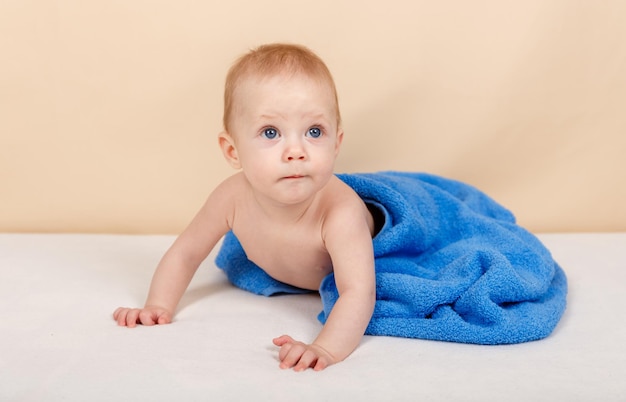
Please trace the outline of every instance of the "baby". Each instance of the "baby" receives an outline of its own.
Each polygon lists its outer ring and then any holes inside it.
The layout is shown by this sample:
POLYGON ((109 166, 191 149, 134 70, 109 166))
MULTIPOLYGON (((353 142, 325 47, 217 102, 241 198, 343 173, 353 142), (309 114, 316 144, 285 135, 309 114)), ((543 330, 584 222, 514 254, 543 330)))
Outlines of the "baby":
POLYGON ((310 368, 321 370, 346 358, 358 345, 372 316, 376 299, 373 246, 374 220, 360 197, 332 172, 343 139, 336 90, 332 76, 322 60, 306 48, 294 45, 274 44, 259 47, 240 58, 229 71, 225 84, 224 131, 217 137, 226 162, 239 171, 216 187, 190 224, 179 236, 157 266, 144 308, 118 308, 113 315, 119 326, 166 324, 171 322, 177 305, 200 264, 224 235, 232 230, 240 242, 248 258, 276 280, 304 289, 317 290, 323 278, 333 271, 340 296, 321 331, 311 345, 284 335, 272 340, 279 350, 280 367, 300 371, 310 368))

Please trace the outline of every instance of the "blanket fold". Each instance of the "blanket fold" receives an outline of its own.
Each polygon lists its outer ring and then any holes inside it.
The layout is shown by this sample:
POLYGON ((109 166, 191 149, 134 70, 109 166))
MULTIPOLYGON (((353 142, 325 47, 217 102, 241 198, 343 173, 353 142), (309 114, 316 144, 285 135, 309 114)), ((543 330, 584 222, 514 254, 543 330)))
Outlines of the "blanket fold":
MULTIPOLYGON (((540 339, 550 335, 565 310, 567 289, 565 274, 548 251, 534 235, 517 225, 512 214, 485 194, 467 184, 429 174, 400 172, 336 175, 356 191, 365 202, 379 209, 384 219, 381 230, 373 239, 376 267, 377 306, 365 334, 405 337, 482 344, 499 344, 516 343, 540 339)), ((307 291, 276 281, 249 260, 235 236, 230 232, 224 238, 216 263, 226 274, 232 283, 243 289, 266 296, 282 293, 302 293, 307 291)), ((332 273, 322 281, 319 291, 324 309, 317 318, 324 323, 339 296, 332 273)))

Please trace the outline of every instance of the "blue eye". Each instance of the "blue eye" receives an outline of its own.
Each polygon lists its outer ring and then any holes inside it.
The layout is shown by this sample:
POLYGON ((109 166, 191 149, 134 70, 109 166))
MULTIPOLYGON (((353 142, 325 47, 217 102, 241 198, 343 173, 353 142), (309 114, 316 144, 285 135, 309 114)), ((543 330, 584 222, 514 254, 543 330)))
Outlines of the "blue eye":
POLYGON ((312 138, 319 138, 322 134, 322 132, 320 128, 318 127, 313 127, 308 130, 307 135, 312 138))
POLYGON ((278 135, 278 133, 276 129, 274 128, 267 128, 263 130, 261 135, 266 138, 269 139, 273 139, 277 137, 278 135))

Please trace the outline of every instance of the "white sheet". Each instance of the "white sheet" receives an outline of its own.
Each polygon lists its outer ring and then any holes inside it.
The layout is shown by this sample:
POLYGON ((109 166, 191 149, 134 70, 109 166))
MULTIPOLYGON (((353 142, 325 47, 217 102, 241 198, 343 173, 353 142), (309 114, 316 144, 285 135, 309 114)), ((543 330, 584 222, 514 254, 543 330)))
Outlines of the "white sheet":
POLYGON ((360 347, 345 361, 321 372, 296 373, 278 368, 277 351, 270 339, 285 332, 304 341, 312 340, 321 327, 316 317, 322 305, 316 295, 265 297, 252 295, 232 287, 210 258, 202 265, 184 298, 173 325, 130 329, 117 327, 110 316, 118 305, 142 305, 155 265, 174 238, 170 236, 73 235, 34 235, 0 234, 0 401, 223 401, 230 400, 367 401, 371 400, 486 401, 626 401, 626 326, 623 308, 626 291, 626 233, 608 234, 553 234, 540 236, 567 273, 570 287, 567 311, 552 336, 540 341, 509 346, 482 346, 382 337, 365 337, 360 347))

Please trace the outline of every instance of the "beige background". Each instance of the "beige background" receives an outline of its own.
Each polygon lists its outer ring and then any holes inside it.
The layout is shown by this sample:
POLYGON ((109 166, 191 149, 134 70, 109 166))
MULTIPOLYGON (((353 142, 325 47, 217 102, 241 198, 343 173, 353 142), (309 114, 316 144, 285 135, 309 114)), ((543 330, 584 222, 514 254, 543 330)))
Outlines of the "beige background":
POLYGON ((223 78, 230 63, 247 49, 266 42, 283 41, 306 44, 324 58, 337 79, 346 137, 336 171, 412 170, 425 171, 459 179, 478 186, 515 212, 521 224, 535 231, 626 231, 626 162, 626 1, 349 1, 319 0, 314 2, 235 0, 231 1, 81 0, 2 0, 0 8, 0 231, 38 232, 176 233, 182 229, 215 185, 232 172, 217 149, 216 135, 221 128, 223 78))

